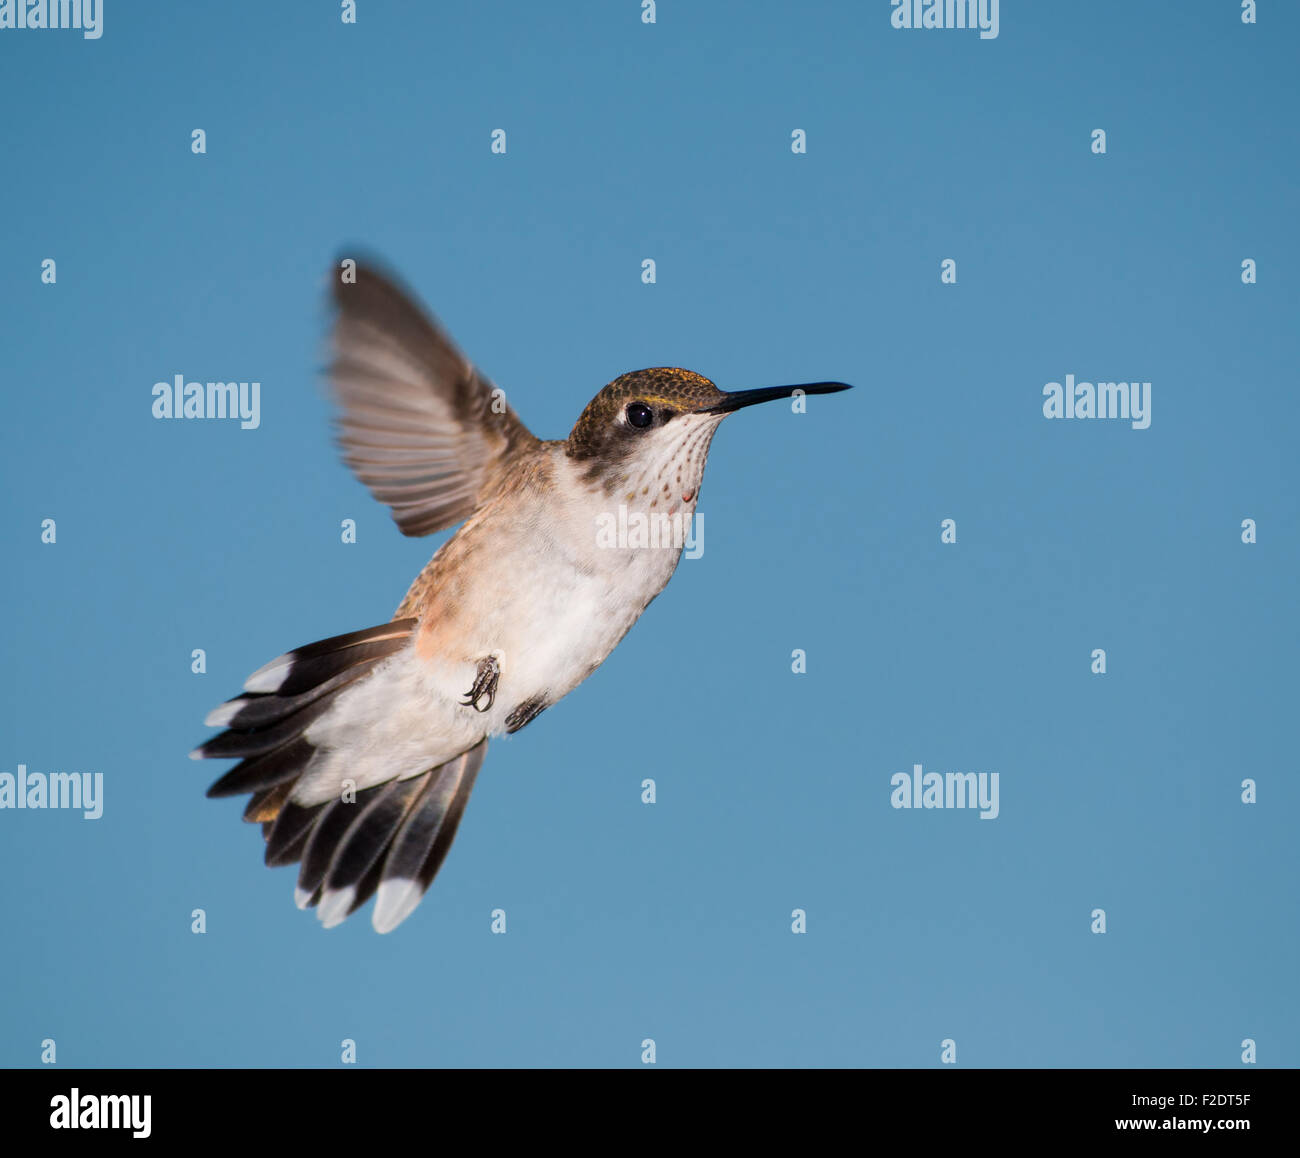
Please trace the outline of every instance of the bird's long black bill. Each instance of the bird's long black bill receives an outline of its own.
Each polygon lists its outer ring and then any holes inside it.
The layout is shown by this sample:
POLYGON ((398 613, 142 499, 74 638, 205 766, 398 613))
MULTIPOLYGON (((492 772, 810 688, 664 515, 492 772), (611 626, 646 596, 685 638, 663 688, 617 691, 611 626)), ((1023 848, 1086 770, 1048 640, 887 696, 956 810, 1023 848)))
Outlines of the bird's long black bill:
POLYGON ((811 383, 759 388, 725 393, 720 400, 700 408, 697 413, 729 413, 745 407, 768 401, 791 397, 796 390, 801 391, 805 394, 826 394, 851 389, 850 384, 839 382, 817 382, 811 383))

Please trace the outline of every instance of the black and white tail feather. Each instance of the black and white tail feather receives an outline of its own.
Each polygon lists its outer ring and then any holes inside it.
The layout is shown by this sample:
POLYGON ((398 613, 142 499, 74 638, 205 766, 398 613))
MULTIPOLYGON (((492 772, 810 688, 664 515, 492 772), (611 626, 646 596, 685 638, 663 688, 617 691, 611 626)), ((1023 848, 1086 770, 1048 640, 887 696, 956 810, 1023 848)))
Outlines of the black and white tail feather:
POLYGON ((448 853, 486 751, 486 739, 449 760, 412 777, 391 780, 317 803, 295 803, 293 792, 317 753, 306 734, 313 722, 329 711, 342 691, 371 675, 377 665, 409 645, 417 620, 403 619, 298 648, 265 665, 245 681, 245 692, 209 713, 205 724, 228 728, 190 753, 195 758, 240 758, 240 762, 208 788, 209 798, 252 793, 243 819, 262 824, 267 866, 300 864, 295 900, 300 908, 315 907, 325 928, 335 926, 377 894, 372 923, 377 932, 390 932, 416 908, 448 853))

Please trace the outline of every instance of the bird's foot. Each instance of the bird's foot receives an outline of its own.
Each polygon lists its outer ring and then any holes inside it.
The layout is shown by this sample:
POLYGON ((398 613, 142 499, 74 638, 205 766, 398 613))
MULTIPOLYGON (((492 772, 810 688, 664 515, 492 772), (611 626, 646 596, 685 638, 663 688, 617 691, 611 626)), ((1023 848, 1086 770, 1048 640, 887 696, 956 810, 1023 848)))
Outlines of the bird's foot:
POLYGON ((480 713, 490 710, 493 704, 500 675, 500 665, 495 655, 479 659, 476 679, 472 687, 462 702, 462 706, 470 706, 480 713), (480 701, 486 697, 486 704, 480 707, 480 701))
POLYGON ((508 734, 518 731, 532 721, 548 706, 541 696, 524 702, 516 707, 506 718, 506 728, 508 734))

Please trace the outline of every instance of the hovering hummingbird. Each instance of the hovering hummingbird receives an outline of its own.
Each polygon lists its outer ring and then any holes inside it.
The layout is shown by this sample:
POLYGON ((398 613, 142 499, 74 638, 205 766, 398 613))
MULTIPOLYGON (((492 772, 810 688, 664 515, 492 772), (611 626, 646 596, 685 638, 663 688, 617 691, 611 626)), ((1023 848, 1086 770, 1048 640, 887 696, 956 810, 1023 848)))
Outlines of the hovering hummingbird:
POLYGON ((594 672, 669 581, 682 545, 613 545, 595 529, 620 506, 648 517, 693 515, 712 436, 726 415, 757 402, 848 389, 839 381, 724 392, 700 374, 672 367, 626 373, 601 389, 564 440, 542 441, 532 435, 492 385, 398 284, 371 267, 360 266, 353 282, 335 281, 334 357, 329 374, 340 411, 337 438, 345 461, 408 536, 424 536, 464 521, 416 578, 390 622, 295 649, 264 665, 244 682, 244 693, 214 709, 204 723, 227 729, 190 753, 193 758, 240 758, 208 791, 210 798, 252 793, 243 819, 261 823, 268 866, 301 863, 295 896, 299 908, 315 906, 325 927, 337 925, 376 893, 373 928, 388 933, 413 912, 447 855, 492 736, 519 731, 594 672))

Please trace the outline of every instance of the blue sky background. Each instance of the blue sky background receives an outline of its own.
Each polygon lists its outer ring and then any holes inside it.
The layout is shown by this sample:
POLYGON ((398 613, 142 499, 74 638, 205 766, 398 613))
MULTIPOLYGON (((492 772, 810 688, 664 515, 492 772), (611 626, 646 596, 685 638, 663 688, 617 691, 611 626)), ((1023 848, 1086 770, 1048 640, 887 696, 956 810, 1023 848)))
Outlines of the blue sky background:
POLYGON ((0 1065, 37 1066, 44 1037, 71 1066, 334 1066, 348 1037, 362 1066, 635 1066, 648 1036, 662 1065, 935 1067, 948 1037, 962 1066, 1236 1066, 1249 1036, 1262 1066, 1300 1065, 1296 721, 1298 247, 1300 6, 1262 2, 1259 26, 1242 26, 1236 0, 1002 4, 1000 36, 891 29, 888 2, 663 4, 648 28, 637 3, 400 5, 361 0, 355 28, 340 24, 337 3, 129 5, 108 0, 103 35, 0 31, 0 269, 5 671, 0 708, 0 770, 103 772, 105 815, 0 811, 0 925, 5 943, 0 1065), (293 646, 386 620, 438 542, 405 539, 335 456, 320 379, 328 263, 345 251, 378 253, 411 284, 541 437, 562 437, 601 384, 642 365, 684 364, 731 388, 840 377, 858 388, 793 415, 777 404, 731 418, 716 437, 703 490, 705 543, 596 676, 519 735, 493 744, 449 861, 414 917, 386 938, 362 914, 330 932, 292 905, 294 870, 263 868, 260 832, 203 791, 228 764, 189 762, 205 714, 263 662, 293 646), (152 384, 175 376, 261 381, 262 427, 152 419, 152 384), (1041 389, 1066 376, 1153 382, 1153 424, 1045 421, 1041 389), (890 808, 890 776, 912 767, 1000 773, 1001 816, 890 808), (958 285, 940 285, 942 259, 958 261, 958 285), (357 519, 359 542, 340 544, 341 519, 357 519), (957 520, 958 544, 940 544, 941 519, 957 520), (1243 258, 1259 262, 1258 285, 1240 283, 1243 258))

